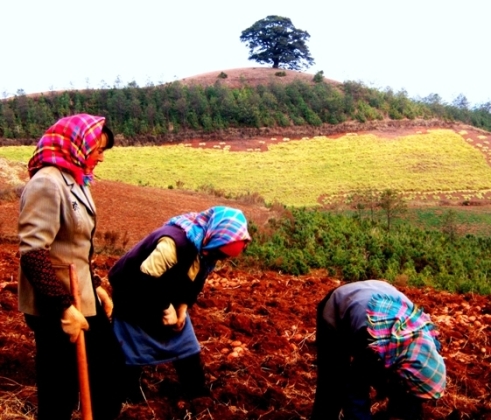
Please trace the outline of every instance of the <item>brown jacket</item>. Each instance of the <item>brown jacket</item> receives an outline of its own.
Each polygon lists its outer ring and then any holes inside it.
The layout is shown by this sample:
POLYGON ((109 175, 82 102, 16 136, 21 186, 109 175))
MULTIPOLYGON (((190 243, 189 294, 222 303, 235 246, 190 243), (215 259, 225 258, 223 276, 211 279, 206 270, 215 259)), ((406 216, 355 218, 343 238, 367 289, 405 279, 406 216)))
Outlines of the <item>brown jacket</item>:
MULTIPOLYGON (((18 229, 20 242, 20 255, 32 250, 48 249, 57 277, 69 291, 69 264, 74 263, 77 271, 82 305, 81 312, 86 316, 92 316, 96 314, 95 295, 92 284, 90 262, 92 250, 92 243, 96 222, 95 206, 89 189, 76 184, 72 176, 52 166, 48 166, 39 170, 25 186, 20 202, 20 212, 18 229)), ((33 315, 39 315, 34 289, 20 268, 19 273, 19 311, 33 315)))

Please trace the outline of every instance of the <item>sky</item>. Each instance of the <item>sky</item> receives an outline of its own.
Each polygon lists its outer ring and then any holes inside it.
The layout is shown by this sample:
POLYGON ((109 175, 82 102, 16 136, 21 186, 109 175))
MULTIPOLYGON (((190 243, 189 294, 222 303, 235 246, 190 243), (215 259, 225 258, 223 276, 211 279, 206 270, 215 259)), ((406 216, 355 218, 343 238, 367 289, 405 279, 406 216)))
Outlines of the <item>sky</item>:
POLYGON ((322 70, 325 77, 341 82, 354 81, 382 90, 405 91, 410 98, 424 98, 431 94, 438 94, 444 102, 450 103, 462 93, 472 106, 491 101, 491 87, 489 65, 491 0, 266 0, 140 0, 134 1, 108 0, 85 0, 81 2, 70 0, 0 0, 0 98, 11 96, 22 90, 27 94, 55 90, 97 88, 135 82, 140 86, 170 82, 204 73, 246 67, 268 67, 249 60, 249 49, 240 39, 241 32, 271 14, 290 18, 295 27, 311 34, 306 44, 316 64, 303 71, 314 74, 322 70))

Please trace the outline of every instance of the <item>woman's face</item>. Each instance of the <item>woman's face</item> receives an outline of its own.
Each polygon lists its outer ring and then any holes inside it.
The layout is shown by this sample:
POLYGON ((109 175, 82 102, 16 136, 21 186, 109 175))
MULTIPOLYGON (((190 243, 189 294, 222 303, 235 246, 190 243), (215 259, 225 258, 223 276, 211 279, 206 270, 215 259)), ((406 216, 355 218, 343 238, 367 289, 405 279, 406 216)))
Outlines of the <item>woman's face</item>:
POLYGON ((99 162, 104 162, 104 152, 107 145, 107 136, 105 133, 101 133, 101 135, 97 141, 97 147, 89 154, 87 158, 86 163, 87 168, 85 169, 89 172, 92 172, 99 162))
POLYGON ((210 260, 216 261, 219 260, 223 260, 229 257, 218 249, 213 249, 211 250, 203 250, 202 253, 204 257, 210 260))

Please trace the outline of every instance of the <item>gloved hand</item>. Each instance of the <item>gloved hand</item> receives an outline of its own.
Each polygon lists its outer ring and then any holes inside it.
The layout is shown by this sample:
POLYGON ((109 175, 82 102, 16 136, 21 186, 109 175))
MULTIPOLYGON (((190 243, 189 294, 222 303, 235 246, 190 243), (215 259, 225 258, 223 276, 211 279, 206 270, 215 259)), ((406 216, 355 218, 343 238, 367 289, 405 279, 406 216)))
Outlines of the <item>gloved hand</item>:
POLYGON ((173 328, 173 330, 177 331, 181 331, 184 327, 186 319, 187 312, 187 308, 188 308, 187 304, 180 304, 177 309, 177 320, 176 324, 173 328))
POLYGON ((96 292, 101 302, 103 308, 108 318, 111 319, 112 314, 113 310, 113 302, 111 298, 108 294, 106 290, 101 286, 100 286, 96 288, 96 292))
POLYGON ((164 326, 175 326, 177 322, 177 316, 176 311, 173 305, 171 303, 168 308, 163 311, 163 316, 162 321, 164 326))
POLYGON ((61 322, 63 331, 70 336, 70 340, 72 343, 76 342, 82 330, 89 330, 89 325, 86 319, 82 313, 72 305, 63 312, 61 322))

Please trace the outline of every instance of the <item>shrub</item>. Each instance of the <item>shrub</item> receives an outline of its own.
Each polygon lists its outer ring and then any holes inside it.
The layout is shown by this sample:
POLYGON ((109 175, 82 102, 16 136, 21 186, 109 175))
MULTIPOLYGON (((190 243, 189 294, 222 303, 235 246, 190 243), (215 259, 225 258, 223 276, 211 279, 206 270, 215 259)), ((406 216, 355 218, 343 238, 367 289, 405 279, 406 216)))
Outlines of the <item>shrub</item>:
POLYGON ((243 203, 252 204, 265 205, 265 199, 259 193, 255 192, 251 193, 252 192, 248 192, 246 193, 237 195, 235 198, 238 201, 243 203))
POLYGON ((280 127, 287 127, 291 125, 290 121, 288 117, 288 116, 283 113, 278 111, 278 112, 275 113, 275 119, 277 123, 280 127))
POLYGON ((324 77, 324 73, 321 69, 321 71, 319 71, 314 75, 313 80, 316 83, 321 83, 323 81, 324 77))

